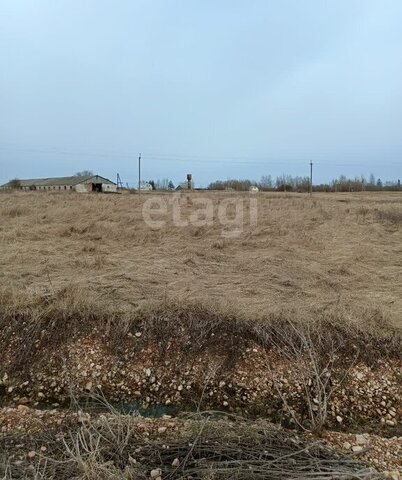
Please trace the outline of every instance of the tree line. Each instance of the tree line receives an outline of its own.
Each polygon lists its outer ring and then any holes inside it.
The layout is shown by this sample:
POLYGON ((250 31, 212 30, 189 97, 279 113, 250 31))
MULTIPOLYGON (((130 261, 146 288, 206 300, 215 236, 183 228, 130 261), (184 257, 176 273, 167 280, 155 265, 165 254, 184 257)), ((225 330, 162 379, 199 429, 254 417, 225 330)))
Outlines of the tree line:
MULTIPOLYGON (((270 175, 263 175, 259 181, 244 179, 217 180, 209 184, 208 189, 215 190, 224 190, 247 191, 254 186, 263 191, 279 191, 308 192, 310 187, 310 180, 308 176, 295 176, 283 174, 274 178, 270 175)), ((339 178, 334 179, 328 183, 317 184, 313 184, 313 191, 334 192, 382 191, 384 190, 392 191, 401 190, 401 183, 399 179, 395 181, 383 181, 372 174, 367 178, 364 176, 349 178, 344 175, 340 175, 339 178)))
MULTIPOLYGON (((271 175, 265 175, 258 181, 247 179, 237 179, 219 180, 212 182, 208 185, 207 189, 212 190, 223 190, 248 191, 252 187, 257 187, 262 191, 308 192, 310 187, 310 180, 308 176, 295 176, 282 174, 274 179, 271 175)), ((340 175, 339 178, 334 179, 328 183, 317 184, 313 184, 313 191, 332 192, 384 191, 396 191, 401 190, 401 183, 399 179, 395 181, 383 181, 372 174, 367 178, 364 176, 349 178, 344 175, 340 175)), ((151 186, 152 190, 174 190, 176 185, 170 180, 165 178, 160 180, 149 180, 147 183, 151 186)), ((20 180, 16 178, 9 181, 8 187, 14 189, 19 189, 21 185, 20 180)), ((78 176, 91 176, 94 174, 88 170, 74 174, 78 176)))

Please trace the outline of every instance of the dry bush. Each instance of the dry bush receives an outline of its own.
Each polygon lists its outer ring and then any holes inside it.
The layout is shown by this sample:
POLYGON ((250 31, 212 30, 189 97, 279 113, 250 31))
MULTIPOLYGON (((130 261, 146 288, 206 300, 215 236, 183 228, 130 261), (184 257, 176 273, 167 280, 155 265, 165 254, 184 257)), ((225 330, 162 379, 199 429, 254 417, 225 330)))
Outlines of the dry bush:
POLYGON ((5 217, 13 218, 25 216, 29 215, 31 213, 29 209, 27 207, 21 206, 14 206, 16 207, 12 207, 6 208, 1 210, 1 215, 5 217))
POLYGON ((402 210, 399 205, 397 205, 390 203, 388 208, 379 203, 379 208, 377 207, 373 208, 369 206, 360 206, 356 211, 357 215, 362 217, 365 222, 367 218, 376 220, 386 225, 391 225, 398 226, 402 224, 402 210))
POLYGON ((382 209, 376 210, 376 215, 379 220, 383 222, 389 223, 395 225, 402 225, 402 209, 398 209, 394 207, 393 209, 382 209))
POLYGON ((330 331, 308 325, 297 325, 290 322, 282 328, 277 330, 272 338, 272 342, 275 346, 278 353, 292 365, 298 381, 302 388, 305 413, 305 418, 299 417, 288 401, 277 379, 277 374, 272 368, 269 360, 267 360, 267 366, 275 388, 282 401, 285 410, 299 428, 320 432, 327 424, 329 403, 335 391, 342 387, 351 370, 355 365, 359 354, 356 348, 350 350, 349 355, 345 351, 345 339, 330 331))
POLYGON ((364 218, 371 213, 372 213, 372 211, 369 207, 365 206, 362 206, 358 208, 356 213, 358 213, 356 214, 364 217, 364 218))

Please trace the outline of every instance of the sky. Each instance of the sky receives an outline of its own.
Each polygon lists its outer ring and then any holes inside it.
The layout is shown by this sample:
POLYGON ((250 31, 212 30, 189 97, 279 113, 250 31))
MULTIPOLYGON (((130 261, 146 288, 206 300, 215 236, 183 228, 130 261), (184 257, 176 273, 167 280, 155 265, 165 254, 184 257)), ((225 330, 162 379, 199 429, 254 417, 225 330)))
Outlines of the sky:
POLYGON ((0 184, 12 178, 37 178, 71 175, 81 170, 89 170, 114 180, 119 172, 124 183, 136 184, 138 153, 142 153, 142 178, 147 179, 169 178, 176 182, 184 181, 187 173, 192 173, 196 186, 204 186, 216 179, 241 178, 259 179, 263 175, 309 175, 309 161, 314 163, 314 183, 324 182, 342 174, 349 176, 373 174, 383 180, 402 179, 402 0, 0 0, 0 184))

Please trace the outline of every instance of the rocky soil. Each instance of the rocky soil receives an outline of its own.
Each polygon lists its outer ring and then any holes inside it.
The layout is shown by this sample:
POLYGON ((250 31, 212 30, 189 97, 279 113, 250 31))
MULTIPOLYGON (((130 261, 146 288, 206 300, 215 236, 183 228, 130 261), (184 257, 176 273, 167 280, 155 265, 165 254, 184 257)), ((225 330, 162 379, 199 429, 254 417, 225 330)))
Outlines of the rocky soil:
MULTIPOLYGON (((112 352, 102 338, 91 336, 71 340, 62 350, 49 348, 45 355, 33 364, 25 366, 22 372, 14 371, 3 363, 0 373, 3 403, 36 405, 41 403, 66 405, 73 395, 79 398, 83 394, 102 392, 110 402, 140 405, 146 409, 153 405, 173 406, 178 409, 199 407, 207 409, 213 408, 250 415, 260 415, 277 422, 309 421, 311 415, 321 413, 314 372, 300 371, 301 359, 293 361, 280 355, 274 348, 268 351, 256 342, 239 340, 237 351, 231 352, 223 341, 220 348, 208 348, 202 351, 188 351, 184 331, 177 331, 177 337, 168 343, 162 352, 143 338, 145 331, 126 335, 118 352, 112 352), (311 390, 311 413, 306 398, 306 388, 311 390)), ((342 357, 341 366, 350 365, 347 375, 343 378, 344 370, 335 365, 326 375, 330 375, 327 426, 339 428, 353 427, 358 429, 361 425, 383 431, 389 436, 401 435, 402 403, 401 360, 383 358, 376 361, 374 365, 342 357)))

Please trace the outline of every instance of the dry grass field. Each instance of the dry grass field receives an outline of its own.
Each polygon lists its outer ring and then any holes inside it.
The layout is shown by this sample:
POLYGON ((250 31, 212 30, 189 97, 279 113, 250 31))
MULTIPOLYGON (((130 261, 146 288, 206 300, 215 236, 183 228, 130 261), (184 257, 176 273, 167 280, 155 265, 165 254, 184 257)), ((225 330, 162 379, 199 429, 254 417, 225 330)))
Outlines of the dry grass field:
MULTIPOLYGON (((90 195, 34 193, 0 193, 0 271, 1 289, 21 293, 48 294, 68 285, 77 285, 86 294, 120 307, 126 305, 131 307, 166 300, 186 303, 199 300, 204 302, 230 306, 250 315, 284 311, 301 319, 328 312, 353 321, 370 322, 373 317, 402 328, 402 194, 396 193, 315 194, 311 200, 307 195, 272 193, 254 195, 231 192, 182 194, 182 218, 188 218, 196 209, 194 198, 206 196, 214 201, 215 210, 223 198, 236 197, 244 200, 244 228, 238 237, 225 238, 215 213, 213 225, 178 227, 173 225, 170 206, 165 216, 166 222, 162 229, 152 230, 144 221, 141 208, 150 195, 90 195), (249 198, 257 200, 258 216, 257 226, 250 226, 248 219, 249 198)), ((173 195, 161 194, 157 197, 170 200, 173 195)))

